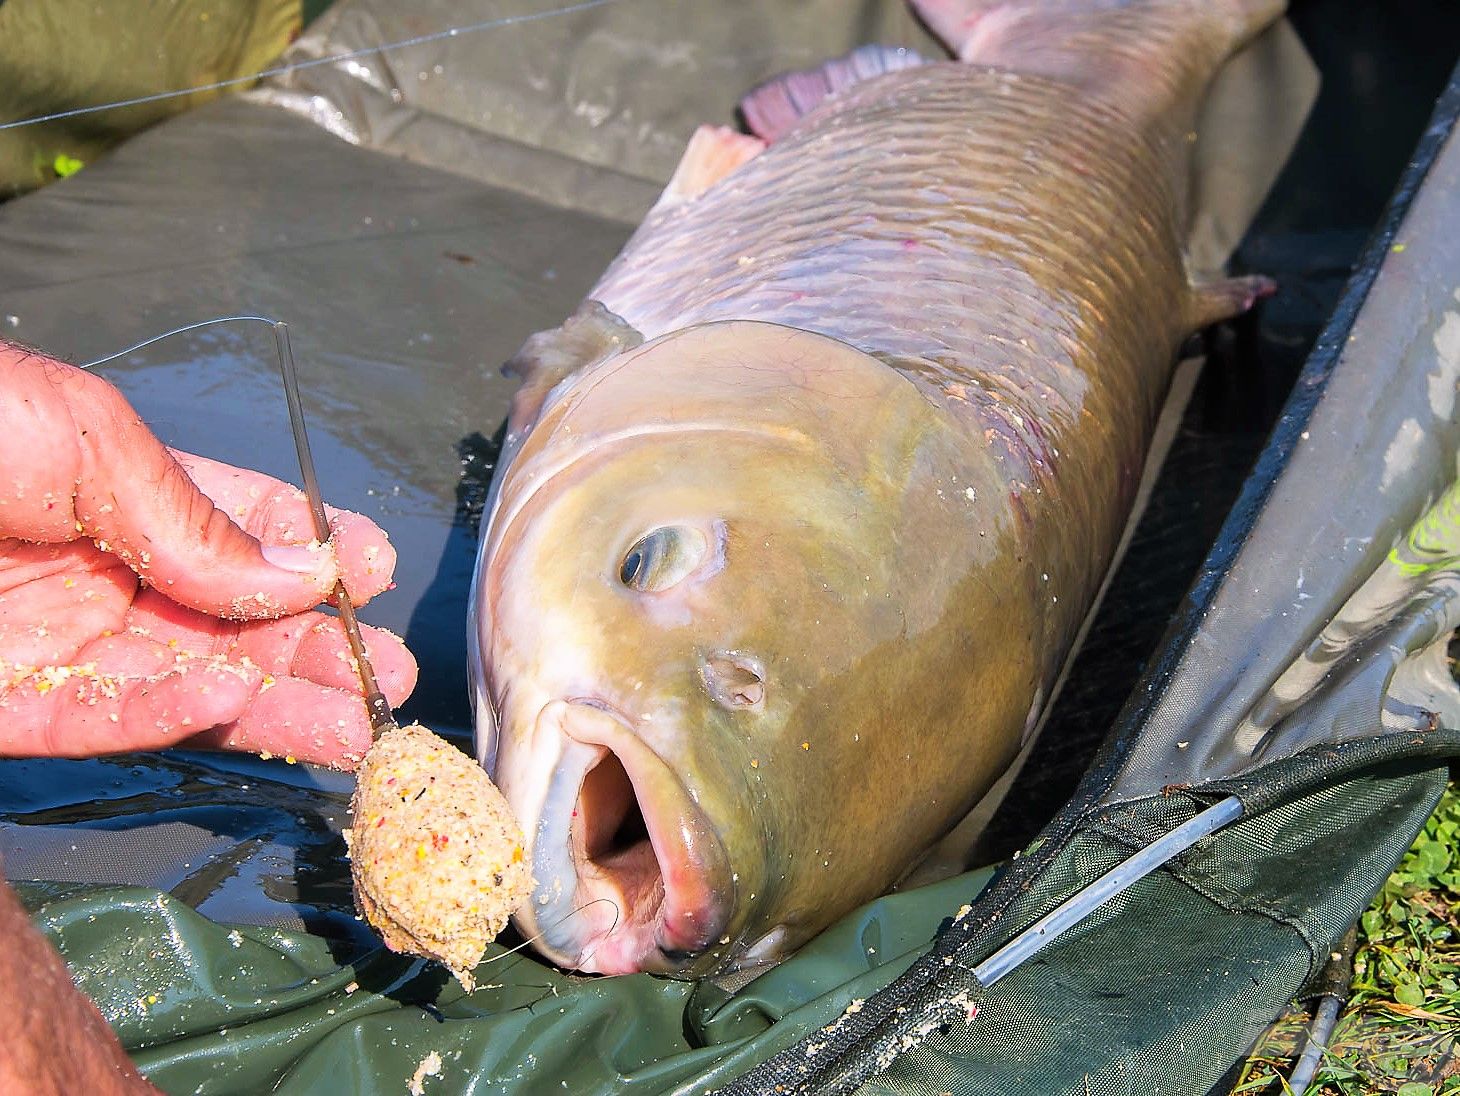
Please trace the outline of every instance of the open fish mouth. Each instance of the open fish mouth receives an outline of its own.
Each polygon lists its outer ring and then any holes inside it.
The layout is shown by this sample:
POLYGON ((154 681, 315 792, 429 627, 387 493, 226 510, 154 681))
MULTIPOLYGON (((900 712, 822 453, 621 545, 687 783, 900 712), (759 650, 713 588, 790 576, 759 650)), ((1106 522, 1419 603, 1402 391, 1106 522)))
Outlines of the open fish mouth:
POLYGON ((624 715, 593 699, 549 702, 538 716, 536 737, 558 736, 562 751, 535 834, 532 864, 538 890, 518 919, 526 933, 542 933, 536 945, 559 965, 592 973, 616 974, 643 971, 686 974, 713 963, 734 906, 734 887, 724 847, 705 814, 664 761, 639 738, 624 715))

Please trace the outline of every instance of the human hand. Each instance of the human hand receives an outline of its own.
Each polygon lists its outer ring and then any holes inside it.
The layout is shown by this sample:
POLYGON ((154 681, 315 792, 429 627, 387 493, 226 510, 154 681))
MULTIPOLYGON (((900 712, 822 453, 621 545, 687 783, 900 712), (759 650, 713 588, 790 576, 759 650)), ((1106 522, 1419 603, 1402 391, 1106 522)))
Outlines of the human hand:
MULTIPOLYGON (((389 586, 396 556, 381 530, 361 515, 331 511, 332 547, 312 542, 312 523, 303 493, 267 476, 165 448, 110 383, 79 369, 0 343, 0 756, 84 756, 181 745, 251 750, 352 769, 369 746, 370 730, 356 672, 339 621, 311 610, 329 597, 339 576, 358 606, 389 586)), ((400 703, 415 685, 416 665, 399 638, 367 627, 365 638, 379 684, 392 705, 400 703)))

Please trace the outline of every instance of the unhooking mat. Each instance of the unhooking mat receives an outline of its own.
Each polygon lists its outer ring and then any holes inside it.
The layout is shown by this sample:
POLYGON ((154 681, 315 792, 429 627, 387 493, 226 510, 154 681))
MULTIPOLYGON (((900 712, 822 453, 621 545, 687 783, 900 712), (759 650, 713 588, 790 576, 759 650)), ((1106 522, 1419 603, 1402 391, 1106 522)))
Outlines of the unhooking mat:
MULTIPOLYGON (((509 385, 495 369, 529 331, 558 322, 618 248, 668 172, 694 123, 729 120, 735 96, 758 79, 871 39, 929 45, 898 4, 784 3, 759 19, 743 6, 625 4, 651 11, 631 34, 601 12, 516 28, 524 37, 474 65, 450 49, 326 68, 167 123, 46 193, 0 209, 0 329, 81 361, 175 325, 237 310, 280 316, 292 322, 328 495, 386 525, 401 555, 400 588, 367 616, 404 634, 424 666, 423 687, 406 711, 448 731, 466 726, 460 610, 472 553, 473 518, 509 385), (643 119, 645 103, 674 106, 656 127, 643 119), (330 133, 388 150, 395 158, 348 146, 330 133)), ((377 952, 351 916, 340 842, 344 777, 245 758, 177 754, 101 761, 9 763, 0 772, 0 796, 11 822, 0 834, 10 876, 49 879, 26 894, 148 1073, 170 1091, 398 1091, 414 1077, 426 1091, 700 1089, 824 1026, 847 1031, 870 991, 898 975, 987 879, 982 873, 877 903, 741 994, 641 977, 600 981, 565 978, 517 956, 493 964, 478 995, 462 999, 439 972, 377 952), (143 884, 152 890, 99 891, 63 886, 67 882, 143 884)), ((215 329, 151 347, 108 370, 168 442, 292 478, 295 473, 268 346, 254 332, 215 329)), ((347 4, 298 48, 307 56, 462 22, 464 5, 413 5, 410 14, 347 4)), ((1429 784, 1375 774, 1375 816, 1342 815, 1349 833, 1410 831, 1423 816, 1429 784)), ((1334 895, 1360 894, 1383 865, 1378 857, 1347 876, 1333 863, 1334 895)), ((1294 851, 1336 847, 1323 834, 1295 837, 1294 851)), ((1238 954, 1239 940, 1210 939, 1203 954, 1238 954)), ((1039 1039, 1024 1062, 1037 1092, 1039 1039)), ((1296 818, 1333 805, 1321 799, 1295 805, 1296 818)), ((493 16, 542 6, 489 4, 493 16)), ((1106 1024, 1112 1056, 1127 1044, 1106 1024)))

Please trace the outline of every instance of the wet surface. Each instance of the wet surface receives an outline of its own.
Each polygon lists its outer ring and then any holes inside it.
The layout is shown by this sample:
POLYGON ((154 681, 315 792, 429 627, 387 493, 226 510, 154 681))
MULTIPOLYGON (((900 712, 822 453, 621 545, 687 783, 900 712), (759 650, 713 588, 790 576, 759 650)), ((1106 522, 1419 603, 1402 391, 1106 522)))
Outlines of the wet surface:
MULTIPOLYGON (((289 321, 316 460, 328 501, 369 516, 388 531, 399 555, 395 588, 362 609, 361 619, 403 635, 421 664, 420 687, 399 715, 420 719, 469 748, 464 619, 479 512, 511 383, 496 368, 530 332, 566 315, 627 236, 631 226, 560 210, 343 144, 283 112, 226 101, 152 130, 120 149, 101 169, 0 208, 0 331, 74 361, 91 361, 172 327, 236 311, 289 321), (566 232, 584 261, 581 273, 558 270, 548 240, 566 232)), ((90 879, 171 889, 213 918, 308 928, 335 938, 358 939, 342 838, 350 779, 337 774, 233 755, 171 752, 93 762, 42 761, 0 764, 0 850, 11 878, 90 879)), ((271 335, 262 323, 207 328, 164 341, 101 366, 167 444, 298 481, 271 335)))
POLYGON ((348 824, 348 778, 300 766, 288 767, 258 759, 172 751, 166 754, 78 761, 12 761, 0 766, 0 851, 9 877, 147 887, 166 891, 214 919, 305 929, 333 939, 369 946, 373 936, 354 920, 341 828, 348 824))

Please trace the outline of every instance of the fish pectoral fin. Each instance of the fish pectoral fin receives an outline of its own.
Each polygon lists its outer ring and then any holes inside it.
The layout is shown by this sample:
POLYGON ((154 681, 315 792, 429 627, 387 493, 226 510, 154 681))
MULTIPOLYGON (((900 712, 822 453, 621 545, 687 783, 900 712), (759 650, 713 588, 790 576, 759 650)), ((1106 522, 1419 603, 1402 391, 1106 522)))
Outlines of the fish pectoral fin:
POLYGON ((508 428, 510 434, 521 435, 536 421, 550 392, 569 376, 642 343, 644 337, 627 322, 596 300, 588 299, 559 327, 530 335, 519 351, 502 367, 503 373, 520 377, 523 383, 512 399, 508 428))
POLYGON ((1266 276, 1252 275, 1199 282, 1193 286, 1188 309, 1188 330, 1196 330, 1245 313, 1259 300, 1275 294, 1277 283, 1266 276))
POLYGON ((672 177, 656 205, 656 210, 693 200, 765 149, 766 142, 756 137, 740 133, 728 127, 701 124, 694 132, 672 177))
POLYGON ((742 98, 739 106, 749 128, 767 143, 777 141, 803 116, 809 113, 832 95, 865 80, 891 72, 924 65, 928 60, 910 48, 876 45, 864 45, 843 56, 810 68, 783 74, 757 87, 742 98))

